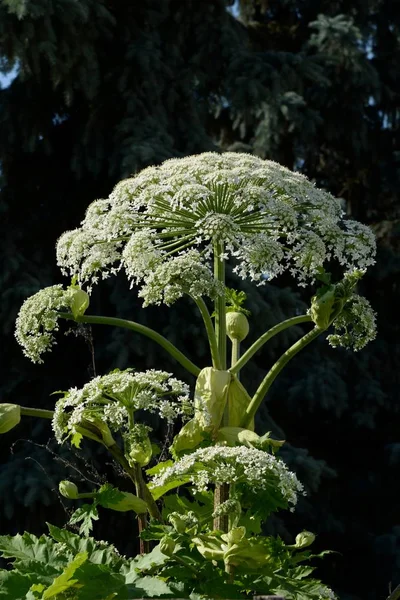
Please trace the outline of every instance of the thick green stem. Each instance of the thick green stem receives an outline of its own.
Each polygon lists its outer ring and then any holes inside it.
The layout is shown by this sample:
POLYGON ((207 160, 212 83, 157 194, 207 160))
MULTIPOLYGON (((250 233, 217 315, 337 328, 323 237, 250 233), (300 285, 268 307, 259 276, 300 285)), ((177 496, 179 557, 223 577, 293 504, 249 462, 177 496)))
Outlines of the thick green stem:
POLYGON ((199 309, 203 319, 208 337, 213 366, 216 369, 222 369, 218 348, 218 344, 212 320, 204 300, 200 297, 201 298, 193 298, 197 305, 199 309))
POLYGON ((236 339, 232 339, 231 360, 231 367, 230 371, 232 372, 233 369, 235 369, 235 374, 236 374, 239 379, 239 370, 238 370, 234 368, 239 360, 240 356, 240 341, 236 339))
MULTIPOLYGON (((226 309, 225 296, 223 295, 218 297, 215 303, 215 329, 221 366, 222 370, 226 369, 226 309)), ((214 277, 225 286, 225 262, 222 257, 224 250, 224 246, 222 242, 218 242, 214 244, 214 277)))
POLYGON ((309 332, 301 338, 286 351, 271 368, 261 383, 253 397, 247 408, 242 422, 240 426, 246 428, 248 427, 270 387, 278 375, 286 365, 296 354, 326 330, 315 327, 309 332))
POLYGON ((123 319, 111 317, 96 316, 84 315, 75 319, 71 313, 59 313, 59 316, 64 319, 73 320, 80 323, 108 325, 120 327, 134 331, 143 335, 151 339, 160 345, 188 371, 197 377, 200 372, 200 368, 198 367, 191 361, 167 339, 157 332, 150 328, 135 322, 123 319))
POLYGON ((291 326, 307 322, 311 322, 311 316, 307 315, 300 315, 286 320, 278 324, 259 337, 252 345, 242 356, 230 370, 233 374, 237 374, 247 363, 258 350, 270 339, 277 334, 291 326))
MULTIPOLYGON (((226 369, 226 314, 226 307, 225 296, 218 296, 215 302, 215 329, 221 368, 222 370, 226 369)), ((222 257, 224 250, 224 246, 223 242, 216 242, 213 249, 214 253, 214 277, 225 286, 225 263, 222 257)), ((214 509, 216 509, 229 498, 229 486, 226 484, 216 487, 214 494, 214 509)), ((215 518, 214 523, 214 528, 227 532, 228 530, 228 518, 226 514, 215 518)), ((222 425, 228 425, 229 416, 228 406, 223 413, 222 425)))
POLYGON ((107 448, 114 458, 121 466, 128 475, 135 485, 137 491, 137 495, 147 503, 149 514, 155 519, 161 522, 163 521, 161 514, 142 476, 141 467, 138 465, 131 467, 128 462, 123 453, 117 444, 115 444, 107 448))
POLYGON ((20 412, 21 416, 30 416, 39 418, 52 419, 54 414, 54 411, 41 409, 31 408, 24 407, 20 406, 20 412))

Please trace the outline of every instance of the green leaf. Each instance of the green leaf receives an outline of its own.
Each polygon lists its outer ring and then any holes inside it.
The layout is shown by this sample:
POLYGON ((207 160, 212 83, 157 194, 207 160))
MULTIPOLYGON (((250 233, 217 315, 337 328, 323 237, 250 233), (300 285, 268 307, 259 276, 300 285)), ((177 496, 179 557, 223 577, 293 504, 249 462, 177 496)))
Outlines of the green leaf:
POLYGON ((61 529, 48 523, 47 524, 51 535, 54 539, 63 544, 72 552, 76 554, 83 552, 88 553, 88 561, 95 564, 101 564, 112 565, 117 571, 126 562, 124 558, 119 555, 111 544, 106 545, 102 542, 98 542, 94 538, 88 537, 83 538, 80 536, 65 529, 61 529))
POLYGON ((87 553, 80 553, 69 563, 62 574, 56 578, 50 587, 44 592, 43 596, 43 600, 47 600, 74 586, 78 581, 78 579, 72 579, 76 570, 88 559, 87 553))
POLYGON ((31 560, 57 566, 57 564, 65 560, 65 557, 60 557, 53 540, 43 535, 39 538, 26 532, 22 535, 18 534, 14 536, 0 536, 0 554, 5 558, 16 558, 14 565, 15 567, 19 566, 20 561, 31 560))
POLYGON ((75 432, 70 438, 71 445, 75 446, 76 448, 80 449, 81 440, 83 439, 83 435, 81 433, 75 432))
POLYGON ((175 437, 171 446, 170 449, 172 455, 177 458, 185 451, 189 450, 193 450, 207 437, 203 427, 197 419, 192 419, 183 426, 175 437))
POLYGON ((122 574, 113 572, 109 566, 96 564, 86 562, 75 571, 75 576, 80 587, 77 591, 77 600, 104 600, 108 598, 118 597, 118 599, 129 598, 128 593, 128 589, 126 585, 124 576, 122 574))
POLYGON ((107 483, 101 487, 95 496, 97 503, 106 508, 121 512, 133 511, 139 514, 147 513, 147 503, 137 496, 129 492, 123 492, 107 483))
POLYGON ((12 429, 19 424, 21 418, 20 411, 20 406, 18 405, 7 403, 2 403, 0 406, 0 434, 6 433, 12 429))
POLYGON ((190 475, 184 476, 184 474, 181 478, 169 481, 169 482, 161 486, 155 486, 150 483, 148 487, 155 501, 172 489, 174 489, 189 482, 190 480, 190 475))
POLYGON ((172 466, 175 463, 171 460, 168 460, 163 462, 159 462, 158 464, 153 467, 146 470, 146 474, 152 476, 157 475, 168 467, 172 466))
POLYGON ((170 558, 161 552, 159 545, 157 545, 150 553, 139 556, 132 560, 129 566, 123 568, 127 583, 131 583, 137 580, 140 572, 153 569, 155 567, 163 566, 170 558))
POLYGON ((260 436, 253 431, 239 427, 224 427, 219 429, 217 437, 218 441, 225 441, 228 446, 243 445, 250 447, 260 441, 260 436))
POLYGON ((28 591, 32 583, 31 577, 23 575, 14 570, 10 571, 0 570, 0 598, 4 598, 4 600, 25 600, 28 591))
POLYGON ((88 536, 93 527, 93 521, 99 519, 97 508, 95 504, 85 504, 75 511, 69 520, 69 524, 72 525, 78 523, 82 521, 79 530, 79 534, 88 536))
POLYGON ((146 576, 135 582, 136 588, 143 591, 147 597, 160 597, 166 595, 171 595, 172 591, 165 581, 156 577, 146 576))

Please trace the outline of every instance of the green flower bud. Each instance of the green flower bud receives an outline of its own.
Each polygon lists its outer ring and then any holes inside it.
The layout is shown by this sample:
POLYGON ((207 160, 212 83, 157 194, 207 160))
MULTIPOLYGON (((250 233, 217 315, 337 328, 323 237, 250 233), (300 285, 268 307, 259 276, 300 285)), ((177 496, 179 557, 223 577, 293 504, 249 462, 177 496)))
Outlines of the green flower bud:
POLYGON ((174 552, 176 546, 176 542, 170 537, 166 535, 161 539, 160 543, 159 548, 160 546, 160 551, 167 556, 172 556, 174 552))
POLYGON ((312 297, 310 313, 313 321, 319 328, 324 330, 328 328, 332 321, 333 309, 336 300, 335 297, 335 289, 332 285, 329 290, 321 295, 316 295, 312 297))
POLYGON ((5 403, 0 405, 0 434, 6 433, 12 429, 19 424, 20 420, 20 406, 13 404, 5 403))
POLYGON ((175 512, 172 512, 168 517, 168 519, 171 524, 175 530, 176 532, 181 534, 185 533, 187 522, 179 513, 175 512))
POLYGON ((245 527, 241 526, 242 527, 235 527, 230 530, 227 534, 224 534, 220 537, 225 541, 230 545, 237 544, 238 544, 242 541, 245 536, 246 532, 246 531, 245 527))
POLYGON ((122 492, 124 496, 123 498, 115 503, 101 503, 103 507, 120 512, 126 512, 132 510, 138 514, 142 514, 147 512, 147 503, 140 498, 129 492, 122 492))
POLYGON ((295 543, 294 547, 298 549, 302 549, 307 547, 311 545, 315 540, 315 535, 311 532, 307 531, 303 531, 297 535, 295 539, 295 543))
POLYGON ((67 480, 64 480, 59 483, 59 491, 62 496, 68 499, 77 499, 79 498, 79 494, 77 486, 74 483, 67 480))
POLYGON ((137 464, 142 467, 147 465, 151 460, 153 453, 153 448, 148 433, 149 428, 147 426, 140 424, 135 424, 134 428, 124 437, 124 453, 131 467, 137 464))
POLYGON ((70 304, 69 305, 74 318, 76 319, 84 314, 89 305, 89 298, 88 294, 77 286, 71 286, 68 290, 70 304))
POLYGON ((226 324, 227 334, 231 341, 236 340, 240 342, 244 340, 247 336, 249 332, 249 324, 246 315, 241 312, 227 312, 226 317, 226 324))

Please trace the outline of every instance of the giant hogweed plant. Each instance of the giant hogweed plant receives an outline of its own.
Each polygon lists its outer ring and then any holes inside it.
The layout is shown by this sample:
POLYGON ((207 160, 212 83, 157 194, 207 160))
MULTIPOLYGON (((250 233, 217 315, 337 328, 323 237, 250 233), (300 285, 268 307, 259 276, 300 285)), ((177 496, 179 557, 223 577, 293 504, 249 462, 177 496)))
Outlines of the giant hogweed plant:
POLYGON ((312 532, 299 532, 293 545, 261 533, 263 524, 274 510, 295 508, 298 495, 304 493, 302 485, 277 455, 283 441, 273 440, 268 432, 258 435, 254 430, 254 418, 273 381, 293 357, 329 328, 328 343, 358 351, 375 336, 375 316, 367 300, 356 293, 356 284, 374 260, 375 240, 367 226, 344 218, 340 202, 302 176, 273 162, 240 153, 206 154, 170 160, 119 183, 108 199, 92 202, 80 227, 62 235, 57 244, 57 259, 63 273, 73 278, 70 287, 56 285, 42 290, 24 302, 17 319, 16 337, 28 358, 39 364, 55 342, 60 320, 125 328, 151 338, 197 379, 193 397, 187 384, 160 370, 117 370, 62 393, 53 412, 9 404, 1 405, 1 433, 8 431, 25 415, 51 419, 54 435, 60 444, 97 443, 103 445, 132 481, 132 492, 122 492, 109 484, 82 494, 74 482, 60 481, 60 493, 67 498, 84 500, 69 522, 80 526, 79 534, 49 526, 49 536, 36 537, 29 534, 1 537, 0 548, 5 558, 14 558, 13 569, 1 572, 0 597, 28 599, 125 599, 147 596, 237 598, 260 594, 277 594, 292 600, 331 599, 336 595, 312 575, 312 532), (161 334, 134 321, 87 314, 92 286, 123 270, 143 301, 143 306, 173 304, 186 294, 193 300, 202 317, 210 348, 210 364, 202 370, 161 334), (288 269, 301 286, 313 283, 315 290, 307 314, 294 316, 272 327, 241 353, 241 345, 249 330, 244 293, 226 288, 225 273, 227 262, 239 276, 262 286, 288 269), (98 506, 138 516, 141 554, 134 558, 123 557, 111 546, 89 537, 93 520, 98 519, 98 506), (251 397, 238 379, 241 371, 268 340, 285 329, 303 323, 311 329, 282 354, 265 376, 251 397), (182 425, 169 448, 171 459, 157 463, 145 413, 155 413, 168 422, 182 425), (331 265, 341 278, 333 282, 328 270, 331 265))

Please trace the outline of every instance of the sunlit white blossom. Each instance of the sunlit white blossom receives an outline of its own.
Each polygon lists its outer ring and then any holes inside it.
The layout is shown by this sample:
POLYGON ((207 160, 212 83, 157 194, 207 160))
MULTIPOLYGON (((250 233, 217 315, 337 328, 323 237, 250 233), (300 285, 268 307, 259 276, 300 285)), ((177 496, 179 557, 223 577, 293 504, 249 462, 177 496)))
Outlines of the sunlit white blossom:
POLYGON ((56 438, 60 443, 72 433, 75 433, 75 428, 85 416, 99 418, 107 424, 112 431, 128 432, 132 433, 132 421, 135 411, 142 410, 157 414, 171 424, 178 417, 185 419, 190 417, 193 411, 191 402, 189 398, 189 387, 184 383, 171 376, 168 372, 153 370, 142 372, 120 371, 118 370, 104 376, 97 376, 80 389, 72 388, 56 403, 53 421, 53 428, 56 438))
POLYGON ((376 335, 376 315, 367 299, 356 294, 354 294, 347 303, 342 311, 333 323, 335 333, 328 336, 327 338, 331 346, 336 347, 340 346, 357 351, 362 349, 366 344, 375 339, 376 335))
POLYGON ((188 477, 189 481, 200 491, 206 490, 210 484, 221 485, 225 483, 234 484, 246 484, 255 492, 259 490, 266 490, 271 486, 277 486, 283 497, 286 501, 294 505, 297 501, 297 493, 304 493, 302 484, 298 480, 295 474, 288 470, 284 462, 272 455, 257 449, 241 446, 237 447, 215 446, 200 449, 184 456, 176 463, 166 468, 158 475, 154 477, 151 484, 153 488, 160 487, 183 476, 188 477))
POLYGON ((123 268, 131 282, 142 286, 140 293, 145 305, 163 302, 170 304, 186 293, 213 296, 220 291, 211 283, 213 273, 210 262, 214 256, 232 261, 234 270, 243 278, 248 278, 260 284, 265 283, 265 272, 270 280, 288 269, 302 285, 312 280, 325 261, 334 259, 346 270, 365 268, 374 262, 375 243, 373 233, 365 226, 353 221, 344 220, 340 202, 325 191, 318 188, 304 176, 271 161, 265 161, 252 155, 228 152, 221 154, 211 152, 179 159, 168 160, 158 167, 149 167, 134 177, 119 183, 107 200, 96 200, 88 209, 80 229, 61 235, 57 248, 58 263, 63 272, 78 276, 80 282, 93 283, 123 268), (196 273, 190 281, 185 276, 190 272, 196 273))
POLYGON ((24 354, 35 363, 43 363, 42 354, 50 350, 55 343, 54 332, 58 331, 59 327, 59 311, 70 309, 72 297, 70 288, 66 290, 60 285, 55 285, 41 290, 26 300, 23 304, 19 312, 16 322, 15 336, 19 344, 22 346, 24 354))

